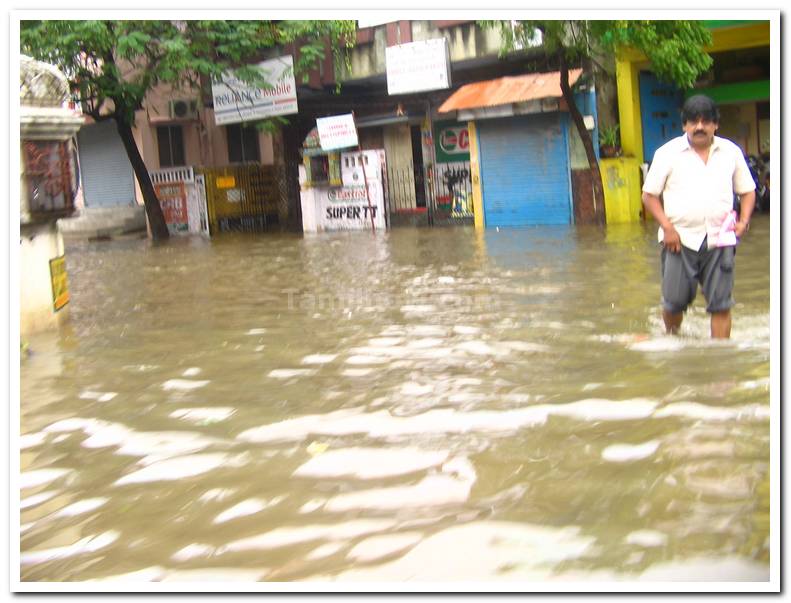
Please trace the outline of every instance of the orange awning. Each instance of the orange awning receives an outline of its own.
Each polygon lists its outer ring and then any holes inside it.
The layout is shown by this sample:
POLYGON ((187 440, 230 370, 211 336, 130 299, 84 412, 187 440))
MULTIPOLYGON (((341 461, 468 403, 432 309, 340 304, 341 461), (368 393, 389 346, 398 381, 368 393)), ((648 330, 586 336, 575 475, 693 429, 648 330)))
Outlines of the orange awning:
MULTIPOLYGON (((439 109, 440 113, 518 103, 545 98, 559 98, 563 96, 560 85, 560 71, 546 73, 537 73, 507 77, 464 85, 446 100, 439 109)), ((582 74, 582 69, 569 70, 569 85, 573 86, 582 74)))

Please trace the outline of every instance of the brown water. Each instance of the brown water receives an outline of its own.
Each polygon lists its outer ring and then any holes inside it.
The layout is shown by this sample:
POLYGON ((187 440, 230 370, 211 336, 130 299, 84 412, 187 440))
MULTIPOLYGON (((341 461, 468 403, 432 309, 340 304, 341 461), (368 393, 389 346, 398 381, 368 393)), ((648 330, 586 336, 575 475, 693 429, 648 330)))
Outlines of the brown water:
POLYGON ((659 318, 658 250, 653 226, 553 227, 479 232, 466 228, 319 235, 236 235, 171 241, 159 246, 140 240, 72 244, 66 249, 71 291, 70 323, 58 333, 30 339, 31 354, 21 364, 21 579, 25 581, 360 580, 767 580, 769 576, 769 218, 758 215, 737 256, 733 339, 712 343, 701 295, 687 316, 680 337, 664 337, 659 318))

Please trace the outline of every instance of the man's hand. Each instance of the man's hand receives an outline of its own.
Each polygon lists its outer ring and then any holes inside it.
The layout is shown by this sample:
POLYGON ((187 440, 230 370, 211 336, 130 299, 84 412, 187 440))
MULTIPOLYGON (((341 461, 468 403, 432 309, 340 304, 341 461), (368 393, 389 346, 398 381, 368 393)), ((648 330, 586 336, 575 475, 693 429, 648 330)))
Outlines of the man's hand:
POLYGON ((744 234, 749 228, 749 223, 741 221, 735 223, 734 231, 737 238, 741 239, 744 234))
POLYGON ((665 227, 663 227, 663 244, 666 249, 673 253, 680 253, 681 249, 681 241, 679 235, 672 224, 665 227))
POLYGON ((646 209, 650 213, 663 229, 663 244, 665 248, 674 253, 680 253, 681 249, 681 244, 680 237, 672 224, 665 215, 661 199, 657 196, 644 191, 642 197, 643 203, 646 209))

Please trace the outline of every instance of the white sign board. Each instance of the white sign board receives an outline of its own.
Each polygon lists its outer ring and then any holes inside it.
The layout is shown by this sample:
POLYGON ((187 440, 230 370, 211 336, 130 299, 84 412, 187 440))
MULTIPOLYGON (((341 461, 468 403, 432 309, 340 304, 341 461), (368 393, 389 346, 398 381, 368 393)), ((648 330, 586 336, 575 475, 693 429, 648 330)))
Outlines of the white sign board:
POLYGON ((356 128, 352 114, 342 115, 316 119, 320 144, 321 148, 326 151, 359 146, 356 128))
POLYGON ((385 230, 385 220, 383 204, 383 190, 381 181, 373 181, 368 184, 370 200, 370 208, 364 186, 334 188, 326 189, 326 196, 323 196, 318 205, 318 217, 319 230, 329 231, 340 230, 366 230, 371 228, 372 218, 377 229, 385 230))
POLYGON ((255 88, 239 79, 232 73, 225 73, 221 81, 211 83, 214 103, 215 123, 221 125, 261 119, 272 116, 298 113, 296 86, 293 65, 293 57, 289 55, 259 63, 258 67, 265 80, 271 87, 255 88))
POLYGON ((386 48, 386 63, 388 94, 392 95, 449 88, 451 83, 449 54, 447 40, 443 38, 435 39, 399 45, 386 48))

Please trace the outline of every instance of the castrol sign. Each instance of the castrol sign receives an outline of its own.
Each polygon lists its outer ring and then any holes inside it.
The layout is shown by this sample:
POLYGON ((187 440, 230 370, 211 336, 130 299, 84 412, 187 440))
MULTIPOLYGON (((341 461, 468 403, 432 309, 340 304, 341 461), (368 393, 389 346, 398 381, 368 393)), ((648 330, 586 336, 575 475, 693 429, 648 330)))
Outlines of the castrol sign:
POLYGON ((437 124, 435 140, 438 161, 442 162, 465 161, 469 161, 470 141, 468 126, 456 123, 448 124, 444 125, 437 124))
POLYGON ((461 128, 447 128, 442 131, 440 138, 440 144, 443 151, 448 154, 458 154, 469 153, 469 135, 467 127, 461 128))

